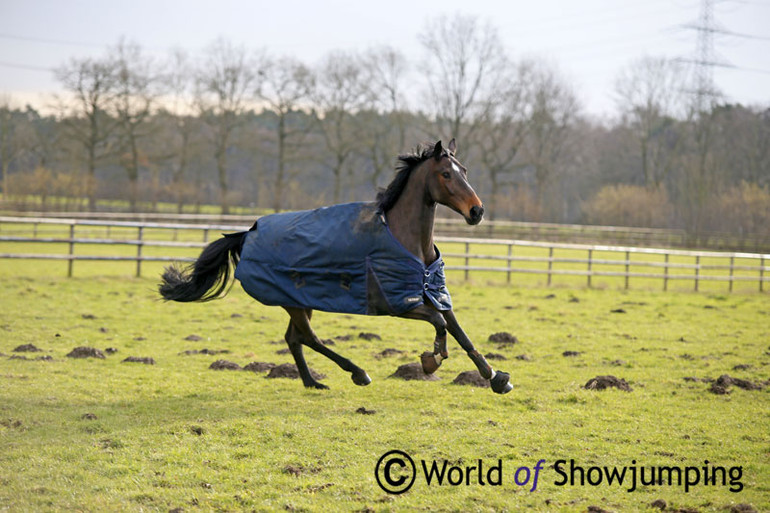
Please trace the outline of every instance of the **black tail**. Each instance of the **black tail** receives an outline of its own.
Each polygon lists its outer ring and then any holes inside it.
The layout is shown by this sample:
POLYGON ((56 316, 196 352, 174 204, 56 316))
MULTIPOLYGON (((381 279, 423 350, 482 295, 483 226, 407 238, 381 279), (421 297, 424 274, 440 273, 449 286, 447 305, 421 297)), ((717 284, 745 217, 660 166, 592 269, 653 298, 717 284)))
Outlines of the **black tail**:
POLYGON ((162 275, 162 282, 159 286, 160 294, 166 299, 180 302, 209 301, 223 296, 227 293, 233 268, 238 263, 243 236, 248 232, 241 232, 232 234, 227 234, 222 238, 208 245, 194 263, 184 269, 173 266, 167 267, 162 275))

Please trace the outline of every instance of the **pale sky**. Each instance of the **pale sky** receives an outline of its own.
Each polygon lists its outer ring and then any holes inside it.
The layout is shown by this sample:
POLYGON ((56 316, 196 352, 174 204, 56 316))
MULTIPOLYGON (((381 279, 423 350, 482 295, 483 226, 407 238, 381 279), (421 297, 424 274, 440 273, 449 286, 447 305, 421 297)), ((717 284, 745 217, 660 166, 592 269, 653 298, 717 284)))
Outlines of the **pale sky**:
MULTIPOLYGON (((276 1, 208 0, 0 0, 0 94, 9 95, 18 103, 30 101, 43 105, 59 87, 50 70, 75 57, 99 56, 122 36, 141 45, 147 53, 163 58, 171 47, 182 47, 194 55, 220 36, 247 48, 266 49, 273 55, 292 55, 312 65, 331 50, 361 50, 374 45, 390 45, 402 51, 414 63, 424 54, 417 37, 431 15, 473 14, 497 27, 511 57, 543 57, 571 82, 586 112, 603 118, 614 113, 613 84, 619 71, 633 60, 646 55, 692 59, 695 55, 696 31, 683 26, 697 23, 702 0, 441 0, 392 0, 373 2, 362 0, 280 0, 276 1)), ((770 0, 715 1, 714 17, 720 30, 752 37, 721 34, 715 36, 716 58, 731 67, 714 68, 715 85, 733 102, 770 106, 770 0)))

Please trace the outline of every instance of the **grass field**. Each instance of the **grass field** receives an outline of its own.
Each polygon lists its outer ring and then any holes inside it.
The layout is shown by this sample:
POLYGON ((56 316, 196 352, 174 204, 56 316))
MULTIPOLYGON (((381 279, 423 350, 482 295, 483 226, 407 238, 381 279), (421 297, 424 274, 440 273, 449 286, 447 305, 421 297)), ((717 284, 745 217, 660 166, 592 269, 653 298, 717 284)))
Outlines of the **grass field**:
MULTIPOLYGON (((78 263, 84 275, 69 279, 44 268, 57 263, 0 261, 3 292, 0 307, 0 397, 0 509, 14 511, 76 510, 81 511, 287 511, 585 511, 591 505, 610 511, 651 511, 649 503, 662 498, 672 507, 722 512, 739 503, 750 503, 759 511, 770 510, 770 411, 767 390, 749 391, 733 386, 727 396, 709 393, 709 384, 684 378, 716 378, 723 374, 756 382, 770 379, 770 304, 766 294, 717 294, 503 286, 448 277, 459 319, 482 353, 496 352, 508 359, 491 363, 511 373, 514 390, 508 395, 450 383, 457 374, 473 367, 457 345, 450 341, 450 357, 439 370, 440 382, 416 382, 388 378, 400 364, 412 362, 433 343, 432 327, 415 321, 317 313, 313 325, 323 339, 349 335, 349 341, 337 340, 334 348, 366 369, 374 381, 369 387, 358 387, 328 359, 306 350, 309 366, 326 375, 330 391, 305 390, 297 380, 264 378, 264 373, 208 370, 219 357, 244 365, 252 361, 291 362, 291 355, 277 354, 286 324, 285 312, 253 302, 236 285, 226 299, 207 304, 163 303, 156 298, 155 279, 97 275, 100 268, 78 263), (742 467, 738 480, 689 487, 665 483, 628 490, 630 485, 560 485, 554 462, 573 459, 582 467, 703 466, 742 467), (479 458, 487 468, 501 461, 501 485, 428 485, 419 462, 478 467, 479 458), (400 496, 380 490, 374 475, 378 459, 392 448, 407 452, 417 463, 418 473, 413 488, 400 496), (582 385, 599 374, 626 379, 632 392, 585 390, 582 385), (64 356, 76 346, 119 349, 104 359, 74 359, 64 356), (534 466, 545 459, 535 492, 516 469, 534 466), (519 343, 501 348, 486 339, 501 330, 517 336, 519 343), (225 355, 181 355, 181 351, 206 348, 230 350, 225 355), (153 357, 157 364, 120 363, 128 356, 153 357), (32 343, 45 353, 13 353, 15 346, 32 343), (9 359, 10 355, 42 356, 52 356, 52 362, 9 359), (395 357, 376 358, 387 347, 405 352, 395 357), (360 332, 378 333, 383 340, 360 340, 360 332), (366 416, 355 411, 362 407, 375 413, 366 416)), ((148 264, 145 275, 152 276, 161 266, 148 264)))

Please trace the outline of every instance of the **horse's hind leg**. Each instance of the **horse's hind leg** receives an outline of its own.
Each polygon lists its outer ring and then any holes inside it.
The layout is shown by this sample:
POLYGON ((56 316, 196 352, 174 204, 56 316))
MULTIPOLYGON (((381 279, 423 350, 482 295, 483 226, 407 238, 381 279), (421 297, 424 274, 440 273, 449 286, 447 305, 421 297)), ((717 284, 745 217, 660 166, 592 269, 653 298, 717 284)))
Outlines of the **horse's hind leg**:
POLYGON ((304 357, 302 345, 303 336, 300 331, 295 325, 293 321, 290 321, 285 335, 285 339, 293 356, 304 386, 309 388, 324 389, 328 389, 329 387, 320 383, 312 377, 309 369, 304 357))
POLYGON ((350 372, 352 381, 357 385, 364 386, 371 383, 371 379, 365 371, 346 358, 335 352, 323 344, 313 330, 310 324, 310 319, 312 316, 312 310, 308 309, 292 308, 285 308, 291 317, 291 324, 299 331, 301 338, 303 344, 327 357, 333 361, 344 370, 350 372))

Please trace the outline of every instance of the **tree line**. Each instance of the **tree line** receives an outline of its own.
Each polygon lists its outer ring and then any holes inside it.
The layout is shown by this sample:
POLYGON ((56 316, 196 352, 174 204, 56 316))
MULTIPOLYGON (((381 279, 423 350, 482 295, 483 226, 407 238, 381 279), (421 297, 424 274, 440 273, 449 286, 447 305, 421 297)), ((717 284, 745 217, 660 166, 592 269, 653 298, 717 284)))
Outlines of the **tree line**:
POLYGON ((471 16, 435 17, 420 38, 424 54, 413 61, 391 47, 332 52, 313 66, 290 56, 277 56, 218 39, 196 56, 176 49, 163 59, 150 57, 139 45, 122 39, 99 58, 73 58, 56 69, 56 77, 66 94, 56 100, 56 114, 43 115, 30 106, 22 109, 0 102, 0 160, 3 200, 17 202, 32 194, 46 207, 95 209, 98 199, 126 200, 131 210, 156 209, 161 202, 174 204, 180 212, 216 202, 226 214, 235 206, 280 210, 373 198, 376 189, 390 181, 395 157, 422 141, 457 138, 461 160, 470 168, 469 179, 484 201, 489 218, 535 221, 683 228, 695 234, 713 230, 767 235, 770 225, 770 108, 730 104, 717 95, 692 92, 684 63, 648 56, 634 60, 618 73, 614 90, 617 112, 612 121, 596 120, 582 111, 578 95, 557 68, 539 59, 514 57, 504 48, 496 28, 471 16))

